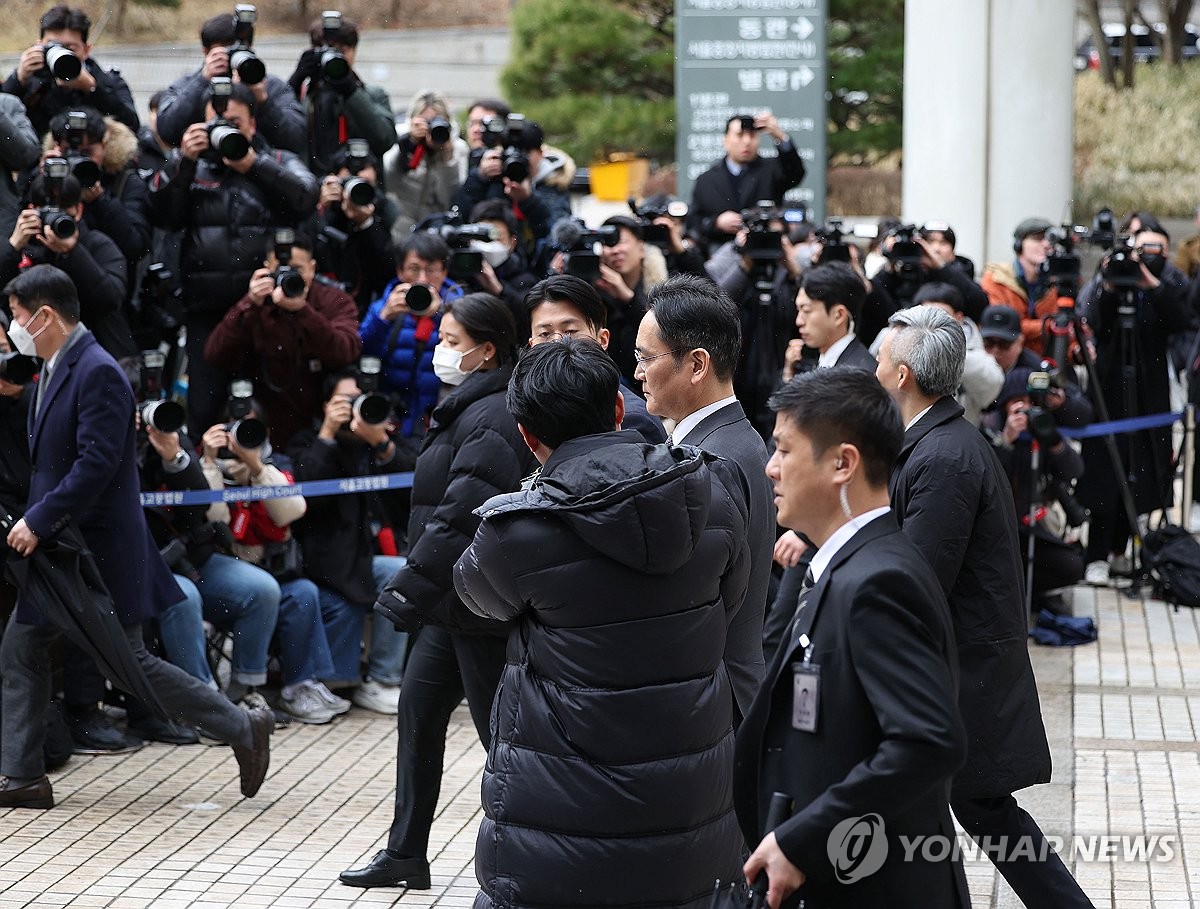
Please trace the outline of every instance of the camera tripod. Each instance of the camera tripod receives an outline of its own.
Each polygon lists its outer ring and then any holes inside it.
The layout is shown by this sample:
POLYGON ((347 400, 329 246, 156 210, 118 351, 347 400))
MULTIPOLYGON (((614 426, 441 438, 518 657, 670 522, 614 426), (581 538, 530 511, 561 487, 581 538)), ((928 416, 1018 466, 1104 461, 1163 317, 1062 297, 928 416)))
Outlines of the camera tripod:
MULTIPOLYGON (((1088 378, 1088 389, 1099 422, 1108 423, 1111 417, 1082 320, 1077 309, 1078 277, 1059 276, 1053 283, 1058 296, 1056 313, 1044 319, 1043 336, 1049 340, 1050 358, 1059 370, 1066 364, 1070 342, 1075 341, 1088 378)), ((1135 446, 1129 441, 1127 464, 1122 460, 1114 434, 1110 432, 1102 437, 1116 478, 1121 506, 1128 524, 1132 541, 1131 573, 1132 585, 1124 592, 1133 599, 1140 595, 1142 584, 1150 579, 1142 559, 1142 535, 1131 485, 1138 482, 1135 446)), ((1137 414, 1138 390, 1138 354, 1136 341, 1137 287, 1121 287, 1117 311, 1117 328, 1121 367, 1122 403, 1126 416, 1137 414)))

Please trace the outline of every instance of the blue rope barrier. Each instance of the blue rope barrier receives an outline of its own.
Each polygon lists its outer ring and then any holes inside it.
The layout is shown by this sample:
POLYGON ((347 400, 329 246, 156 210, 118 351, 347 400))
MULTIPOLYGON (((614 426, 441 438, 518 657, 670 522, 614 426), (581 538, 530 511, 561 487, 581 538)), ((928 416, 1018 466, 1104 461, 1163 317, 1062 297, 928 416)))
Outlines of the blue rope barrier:
POLYGON ((1142 416, 1093 424, 1077 429, 1059 428, 1060 435, 1074 439, 1092 438, 1112 434, 1122 434, 1171 425, 1185 416, 1182 412, 1142 416))
POLYGON ((142 507, 207 505, 218 502, 252 501, 301 496, 308 498, 332 495, 382 491, 412 487, 413 473, 407 472, 314 481, 305 481, 287 485, 236 487, 219 490, 158 491, 141 493, 142 507))

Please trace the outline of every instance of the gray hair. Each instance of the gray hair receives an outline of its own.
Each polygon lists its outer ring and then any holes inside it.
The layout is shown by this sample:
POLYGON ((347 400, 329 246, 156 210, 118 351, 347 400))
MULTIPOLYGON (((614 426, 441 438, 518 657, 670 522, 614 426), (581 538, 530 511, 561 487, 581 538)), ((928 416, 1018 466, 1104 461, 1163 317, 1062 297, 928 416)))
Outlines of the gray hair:
POLYGON ((955 396, 960 386, 965 368, 966 338, 962 326, 952 317, 937 307, 930 305, 920 305, 896 312, 889 318, 889 326, 894 329, 891 339, 890 356, 893 365, 905 364, 911 370, 918 389, 927 397, 955 396))

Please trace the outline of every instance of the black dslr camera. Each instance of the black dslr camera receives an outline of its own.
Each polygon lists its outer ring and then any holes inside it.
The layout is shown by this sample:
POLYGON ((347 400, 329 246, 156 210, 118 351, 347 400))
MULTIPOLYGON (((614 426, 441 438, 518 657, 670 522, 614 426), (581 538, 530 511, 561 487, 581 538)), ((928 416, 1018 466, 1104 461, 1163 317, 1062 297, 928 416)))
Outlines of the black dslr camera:
POLYGON ((377 425, 386 422, 391 410, 391 404, 388 398, 378 392, 382 361, 378 358, 366 356, 360 358, 358 369, 358 385, 362 393, 352 403, 352 412, 357 419, 366 424, 377 425))
POLYGON ((332 45, 339 39, 342 27, 342 15, 340 11, 327 10, 322 12, 322 24, 324 41, 319 58, 318 71, 321 77, 328 80, 339 81, 347 78, 351 72, 351 67, 343 53, 332 45))
MULTIPOLYGON (((77 228, 75 219, 55 204, 47 204, 37 208, 43 227, 48 227, 58 238, 66 240, 75 235, 77 228)), ((50 197, 57 202, 64 181, 70 173, 70 165, 66 159, 59 157, 51 157, 44 160, 43 169, 45 186, 50 197)))
POLYGON ((279 264, 273 275, 276 287, 282 290, 284 296, 290 299, 298 299, 305 295, 306 289, 303 277, 296 269, 290 266, 295 234, 291 228, 278 228, 274 235, 274 255, 279 264))
POLYGON ((660 204, 643 204, 639 206, 634 198, 627 199, 632 214, 640 221, 643 240, 665 251, 670 248, 670 229, 667 225, 654 223, 655 220, 663 217, 684 218, 688 213, 689 208, 687 203, 681 200, 664 201, 660 204))
POLYGON ((843 229, 843 220, 836 218, 829 218, 825 226, 815 229, 814 234, 822 243, 820 262, 824 263, 837 261, 849 264, 851 260, 850 246, 845 240, 846 233, 843 229))
POLYGON ((463 224, 445 223, 438 230, 450 249, 448 272, 450 278, 457 281, 467 280, 482 272, 484 257, 482 252, 471 248, 472 241, 488 242, 498 238, 498 230, 487 224, 463 224))
POLYGON ((214 77, 210 82, 210 100, 216 116, 205 124, 208 134, 210 147, 205 154, 212 160, 219 162, 223 159, 240 160, 249 153, 250 143, 224 116, 232 93, 232 81, 230 77, 214 77))
POLYGON ((764 305, 770 302, 768 291, 773 288, 776 271, 782 256, 783 231, 775 226, 783 217, 771 200, 760 200, 755 207, 741 211, 744 226, 747 232, 740 253, 750 260, 750 276, 755 288, 760 292, 759 301, 764 305))
POLYGON ((574 219, 563 219, 554 226, 551 236, 554 246, 564 254, 564 273, 577 277, 590 283, 601 278, 599 246, 616 246, 620 240, 620 228, 616 225, 605 225, 595 229, 588 229, 581 220, 574 219))
POLYGON ((150 426, 161 432, 168 433, 178 432, 185 424, 185 411, 182 405, 174 401, 164 399, 163 374, 165 363, 165 356, 158 350, 142 351, 140 368, 139 399, 137 409, 143 429, 150 426))
POLYGON ((919 270, 923 253, 922 247, 917 243, 915 238, 918 228, 913 223, 894 228, 889 234, 894 240, 886 254, 887 258, 896 265, 896 270, 902 274, 912 274, 919 270))
MULTIPOLYGON (((249 416, 253 409, 253 384, 246 380, 234 380, 230 385, 227 409, 231 421, 223 425, 242 449, 258 449, 267 441, 268 431, 265 423, 255 417, 249 416)), ((237 457, 232 451, 223 447, 218 453, 218 457, 228 459, 237 457)))
POLYGON ((482 142, 488 148, 502 148, 502 176, 519 183, 530 177, 531 172, 527 152, 529 143, 533 138, 526 133, 526 117, 521 114, 509 114, 506 118, 498 117, 490 117, 483 120, 482 142))
POLYGON ((101 169, 92 159, 83 154, 80 150, 87 137, 88 121, 86 113, 81 111, 69 111, 67 115, 65 134, 69 150, 66 159, 72 173, 83 187, 90 187, 101 180, 101 169))
POLYGON ((153 329, 158 337, 173 343, 177 339, 182 320, 181 291, 178 286, 175 277, 166 264, 157 261, 148 266, 142 278, 138 293, 138 312, 143 326, 153 329))
POLYGON ((266 77, 266 66, 252 49, 254 37, 254 27, 257 17, 256 6, 249 4, 237 4, 234 9, 233 20, 235 40, 228 48, 230 70, 237 72, 242 83, 249 85, 261 83, 266 77))
POLYGON ((47 80, 51 79, 63 82, 67 82, 75 79, 81 75, 83 64, 79 57, 70 50, 58 42, 43 42, 44 65, 38 75, 42 78, 47 80))

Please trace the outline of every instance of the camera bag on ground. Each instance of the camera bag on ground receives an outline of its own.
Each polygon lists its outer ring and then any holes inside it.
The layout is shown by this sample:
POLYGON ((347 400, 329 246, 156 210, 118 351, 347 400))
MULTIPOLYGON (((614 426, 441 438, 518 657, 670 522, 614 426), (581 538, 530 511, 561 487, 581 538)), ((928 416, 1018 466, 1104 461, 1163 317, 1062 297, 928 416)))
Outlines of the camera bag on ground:
POLYGON ((1153 573, 1155 595, 1172 604, 1200 608, 1200 543, 1184 528, 1176 525, 1164 524, 1145 535, 1142 545, 1142 556, 1145 567, 1153 573))

